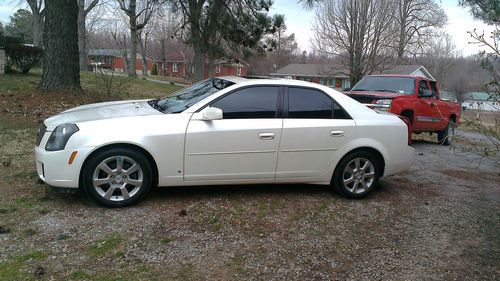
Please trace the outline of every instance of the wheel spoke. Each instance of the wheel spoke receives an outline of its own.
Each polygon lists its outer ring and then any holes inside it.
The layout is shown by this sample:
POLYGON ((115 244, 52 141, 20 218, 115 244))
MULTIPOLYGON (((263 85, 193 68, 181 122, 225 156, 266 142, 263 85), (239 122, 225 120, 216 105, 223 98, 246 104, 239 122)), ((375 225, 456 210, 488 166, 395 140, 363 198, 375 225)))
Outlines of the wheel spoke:
POLYGON ((102 162, 98 167, 103 171, 109 175, 110 175, 114 172, 113 171, 107 164, 108 163, 102 162))
POLYGON ((374 172, 368 172, 370 173, 366 173, 363 175, 367 178, 373 178, 375 174, 374 172))
POLYGON ((351 177, 348 179, 344 179, 344 183, 346 186, 354 181, 354 179, 355 178, 351 177))
POLYGON ((128 176, 133 173, 137 171, 138 171, 139 167, 137 164, 133 164, 133 166, 132 166, 127 170, 124 172, 125 173, 123 174, 128 176))
POLYGON ((123 164, 124 160, 123 157, 117 157, 116 161, 117 165, 116 167, 116 171, 121 171, 119 172, 123 171, 123 164))
POLYGON ((129 179, 124 179, 124 182, 128 184, 135 185, 133 186, 140 187, 142 184, 142 180, 138 180, 127 178, 129 179))
POLYGON ((130 198, 128 190, 125 188, 121 188, 120 190, 124 200, 126 200, 130 198))
POLYGON ((358 185, 358 182, 355 182, 353 185, 352 192, 355 193, 356 193, 358 185))
POLYGON ((115 189, 115 187, 111 186, 110 186, 106 193, 105 192, 104 198, 109 200, 113 194, 113 193, 115 189))
POLYGON ((369 187, 364 180, 362 181, 361 182, 362 187, 366 190, 368 190, 369 187))
POLYGON ((359 158, 354 160, 355 164, 356 171, 359 171, 360 167, 360 159, 359 158))
POLYGON ((361 171, 363 171, 363 172, 367 170, 370 166, 370 162, 369 161, 365 161, 363 166, 361 167, 361 171))
POLYGON ((109 177, 107 178, 97 179, 93 179, 94 186, 95 185, 99 186, 101 185, 110 183, 110 181, 109 177))

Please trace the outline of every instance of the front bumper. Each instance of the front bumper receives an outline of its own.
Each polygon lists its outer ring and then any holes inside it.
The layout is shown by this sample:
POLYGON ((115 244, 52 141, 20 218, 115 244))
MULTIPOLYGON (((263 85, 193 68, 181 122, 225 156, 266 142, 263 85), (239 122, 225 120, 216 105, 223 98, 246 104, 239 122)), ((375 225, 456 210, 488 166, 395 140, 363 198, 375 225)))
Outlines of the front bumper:
POLYGON ((78 188, 80 172, 86 157, 92 149, 91 147, 87 147, 57 151, 47 151, 40 146, 35 148, 35 157, 38 176, 47 184, 55 187, 78 188), (77 155, 73 160, 72 164, 69 164, 70 155, 75 151, 77 151, 77 155))

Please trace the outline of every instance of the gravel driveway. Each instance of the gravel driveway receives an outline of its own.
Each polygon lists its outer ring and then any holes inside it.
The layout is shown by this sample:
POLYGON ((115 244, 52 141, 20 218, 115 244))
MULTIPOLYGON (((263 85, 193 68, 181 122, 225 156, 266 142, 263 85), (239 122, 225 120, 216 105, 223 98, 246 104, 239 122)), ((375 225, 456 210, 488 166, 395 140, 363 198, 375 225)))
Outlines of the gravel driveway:
MULTIPOLYGON (((20 155, 2 161, 0 187, 0 280, 215 280, 499 280, 500 169, 498 165, 486 159, 480 163, 475 155, 462 155, 457 150, 424 141, 415 141, 413 145, 418 152, 415 163, 407 174, 382 179, 379 188, 368 198, 361 200, 348 200, 326 187, 305 185, 156 188, 147 199, 134 207, 118 209, 105 209, 94 204, 83 195, 58 194, 47 186, 36 184, 31 155, 32 131, 20 128, 0 131, 0 141, 5 145, 0 151, 4 155, 20 155), (14 152, 5 150, 7 146, 17 147, 14 152)), ((466 145, 465 134, 457 138, 457 146, 466 145)))

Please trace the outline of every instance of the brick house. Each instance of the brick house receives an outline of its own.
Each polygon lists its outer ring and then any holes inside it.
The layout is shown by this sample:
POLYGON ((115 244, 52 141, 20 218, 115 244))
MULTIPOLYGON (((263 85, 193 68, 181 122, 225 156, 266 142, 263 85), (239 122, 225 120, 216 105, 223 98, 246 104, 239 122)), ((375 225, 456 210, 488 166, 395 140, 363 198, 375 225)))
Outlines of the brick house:
POLYGON ((308 81, 328 86, 340 90, 351 87, 350 80, 349 71, 343 67, 338 65, 324 64, 290 64, 270 74, 269 76, 308 81))
MULTIPOLYGON (((121 50, 117 49, 92 49, 88 51, 88 63, 89 67, 94 67, 98 65, 104 68, 108 69, 112 69, 118 71, 127 72, 126 66, 125 59, 121 50)), ((143 68, 142 61, 142 55, 139 53, 137 53, 136 62, 136 72, 141 73, 143 68)), ((147 66, 147 70, 149 74, 151 72, 154 61, 154 59, 146 55, 147 66)))

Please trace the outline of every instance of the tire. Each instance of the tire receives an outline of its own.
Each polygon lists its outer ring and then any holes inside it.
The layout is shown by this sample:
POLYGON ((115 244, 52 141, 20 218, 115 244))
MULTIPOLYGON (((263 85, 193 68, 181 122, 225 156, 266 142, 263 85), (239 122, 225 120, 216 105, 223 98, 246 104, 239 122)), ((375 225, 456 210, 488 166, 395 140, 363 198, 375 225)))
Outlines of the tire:
POLYGON ((82 171, 82 185, 88 196, 101 205, 108 207, 120 207, 129 206, 137 202, 148 194, 151 188, 152 182, 152 170, 151 165, 147 158, 141 153, 131 149, 125 148, 111 148, 113 149, 100 151, 89 159, 82 171))
POLYGON ((438 132, 438 143, 442 144, 443 145, 451 145, 451 144, 453 140, 455 128, 453 120, 450 119, 446 128, 442 131, 438 132))
POLYGON ((376 186, 382 170, 381 164, 373 154, 366 151, 356 151, 343 157, 336 168, 332 182, 337 191, 349 198, 361 198, 369 194, 376 186))

